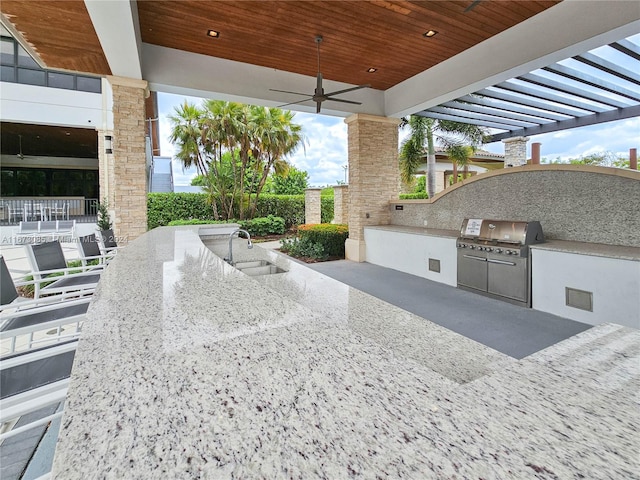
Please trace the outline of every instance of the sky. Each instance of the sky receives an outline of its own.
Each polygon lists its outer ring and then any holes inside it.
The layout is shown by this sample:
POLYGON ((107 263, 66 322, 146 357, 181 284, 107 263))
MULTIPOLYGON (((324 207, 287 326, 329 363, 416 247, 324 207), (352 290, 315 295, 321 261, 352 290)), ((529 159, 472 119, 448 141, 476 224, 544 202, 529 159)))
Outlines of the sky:
MULTIPOLYGON (((321 186, 334 185, 341 181, 345 181, 345 167, 347 163, 347 128, 343 118, 308 113, 296 112, 294 121, 302 126, 306 140, 304 148, 300 148, 288 159, 296 168, 309 172, 310 186, 321 186)), ((531 152, 531 144, 535 142, 541 143, 541 157, 549 161, 558 159, 566 160, 596 153, 611 152, 617 155, 628 157, 630 148, 640 148, 640 117, 539 135, 531 136, 527 146, 529 157, 531 152)), ((174 112, 174 108, 186 100, 199 106, 202 100, 198 98, 159 93, 158 98, 160 128, 161 152, 163 156, 172 156, 174 146, 168 141, 171 125, 168 117, 174 112)), ((180 164, 174 163, 174 185, 189 185, 196 171, 184 171, 180 164)), ((493 153, 504 154, 504 145, 500 142, 495 142, 481 147, 493 153)))

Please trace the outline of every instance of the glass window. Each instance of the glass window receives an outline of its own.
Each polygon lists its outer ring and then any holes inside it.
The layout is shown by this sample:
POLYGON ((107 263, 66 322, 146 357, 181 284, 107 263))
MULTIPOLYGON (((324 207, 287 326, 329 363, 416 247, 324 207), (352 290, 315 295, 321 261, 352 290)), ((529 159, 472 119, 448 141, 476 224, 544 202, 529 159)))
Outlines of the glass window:
POLYGON ((93 77, 87 77, 77 76, 77 90, 95 93, 101 93, 101 79, 93 77))
POLYGON ((0 24, 0 34, 3 36, 8 37, 12 37, 11 33, 3 26, 5 25, 0 24))
POLYGON ((44 171, 34 169, 32 170, 17 170, 16 196, 44 196, 47 194, 46 175, 44 171))
POLYGON ((0 67, 1 74, 1 81, 6 82, 14 82, 16 81, 15 76, 15 69, 14 67, 4 66, 4 65, 0 67))
POLYGON ((15 196, 15 173, 13 170, 1 169, 0 188, 0 196, 15 196))
POLYGON ((2 38, 0 42, 0 61, 2 64, 15 65, 15 56, 14 43, 13 39, 7 38, 2 38))
POLYGON ((67 173, 64 171, 54 171, 52 174, 52 190, 51 192, 52 196, 68 196, 67 189, 67 173))
POLYGON ((73 196, 84 196, 84 180, 82 171, 68 171, 67 176, 67 194, 73 196))
POLYGON ((99 188, 98 171, 85 171, 85 191, 84 195, 86 198, 90 198, 99 199, 99 188))
POLYGON ((37 63, 22 46, 18 45, 18 66, 40 69, 40 67, 37 63))
POLYGON ((48 80, 48 86, 50 87, 68 89, 74 89, 74 76, 72 75, 49 71, 47 74, 48 80))
POLYGON ((18 71, 18 83, 33 85, 38 85, 45 86, 45 72, 41 70, 33 70, 29 69, 19 68, 18 71))

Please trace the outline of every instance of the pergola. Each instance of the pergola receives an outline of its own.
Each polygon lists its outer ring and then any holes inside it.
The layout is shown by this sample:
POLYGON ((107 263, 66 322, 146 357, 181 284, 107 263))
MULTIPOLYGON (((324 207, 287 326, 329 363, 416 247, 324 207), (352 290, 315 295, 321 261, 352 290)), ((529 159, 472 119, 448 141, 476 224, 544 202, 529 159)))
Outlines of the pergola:
MULTIPOLYGON (((147 90, 273 106, 295 103, 286 108, 314 112, 317 105, 289 92, 313 93, 318 69, 323 73, 325 91, 346 90, 365 83, 372 86, 337 96, 355 103, 323 102, 322 114, 348 117, 352 207, 349 224, 360 230, 359 219, 372 204, 358 171, 381 178, 397 167, 397 119, 411 113, 475 123, 499 130, 493 141, 640 115, 639 68, 619 65, 589 51, 607 45, 624 54, 635 67, 640 63, 638 47, 625 39, 640 31, 640 10, 636 2, 620 1, 379 1, 129 1, 36 1, 4 0, 0 6, 3 23, 43 67, 103 75, 113 84, 114 129, 102 132, 114 137, 114 159, 100 151, 102 170, 112 170, 101 183, 120 184, 119 164, 127 164, 128 179, 145 151, 134 152, 119 140, 131 136, 130 110, 121 118, 119 104, 135 93, 144 96, 147 90), (565 63, 570 57, 599 73, 587 74, 565 63), (323 35, 319 63, 314 38, 323 35), (601 74, 616 78, 603 81, 601 74)), ((116 191, 112 197, 122 229, 131 224, 131 236, 139 233, 133 225, 144 223, 144 213, 126 220, 129 211, 144 211, 144 197, 128 200, 116 191)), ((391 179, 388 186, 378 187, 378 196, 385 205, 397 184, 391 179)), ((142 129, 146 113, 135 113, 142 129)))

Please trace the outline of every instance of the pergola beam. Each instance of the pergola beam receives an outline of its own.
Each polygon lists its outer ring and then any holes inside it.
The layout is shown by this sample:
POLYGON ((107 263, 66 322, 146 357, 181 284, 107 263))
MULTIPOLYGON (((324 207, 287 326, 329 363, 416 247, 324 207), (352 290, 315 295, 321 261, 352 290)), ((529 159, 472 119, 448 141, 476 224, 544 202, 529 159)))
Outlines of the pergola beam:
POLYGON ((491 143, 512 137, 523 136, 529 136, 586 126, 613 121, 640 116, 640 105, 617 110, 574 118, 560 122, 556 122, 549 124, 501 133, 491 136, 487 143, 491 143))

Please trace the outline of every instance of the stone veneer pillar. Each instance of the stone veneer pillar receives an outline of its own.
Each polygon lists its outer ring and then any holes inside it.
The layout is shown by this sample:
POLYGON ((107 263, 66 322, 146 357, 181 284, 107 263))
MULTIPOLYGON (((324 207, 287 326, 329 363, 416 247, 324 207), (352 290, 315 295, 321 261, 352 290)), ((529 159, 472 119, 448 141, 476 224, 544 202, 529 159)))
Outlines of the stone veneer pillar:
POLYGON ((112 133, 104 132, 100 135, 99 148, 104 157, 100 164, 101 199, 107 197, 114 226, 114 231, 120 242, 131 241, 147 231, 147 188, 145 138, 145 99, 148 94, 147 81, 111 76, 107 78, 112 88, 113 98, 113 119, 114 127, 112 133), (112 134, 113 154, 104 154, 104 135, 112 134))
POLYGON ((349 218, 348 219, 349 211, 349 192, 348 185, 337 185, 333 187, 334 195, 334 224, 348 224, 349 218))
POLYGON ((502 140, 505 146, 505 154, 504 167, 514 167, 524 165, 526 165, 526 148, 529 137, 514 137, 502 140))
POLYGON ((305 224, 321 224, 321 188, 309 188, 305 190, 305 224))
POLYGON ((390 223, 389 201, 398 198, 399 186, 398 141, 398 129, 399 119, 380 117, 363 114, 356 114, 345 119, 348 129, 349 193, 349 237, 345 243, 346 259, 360 262, 365 261, 364 227, 368 225, 381 225, 390 223))

